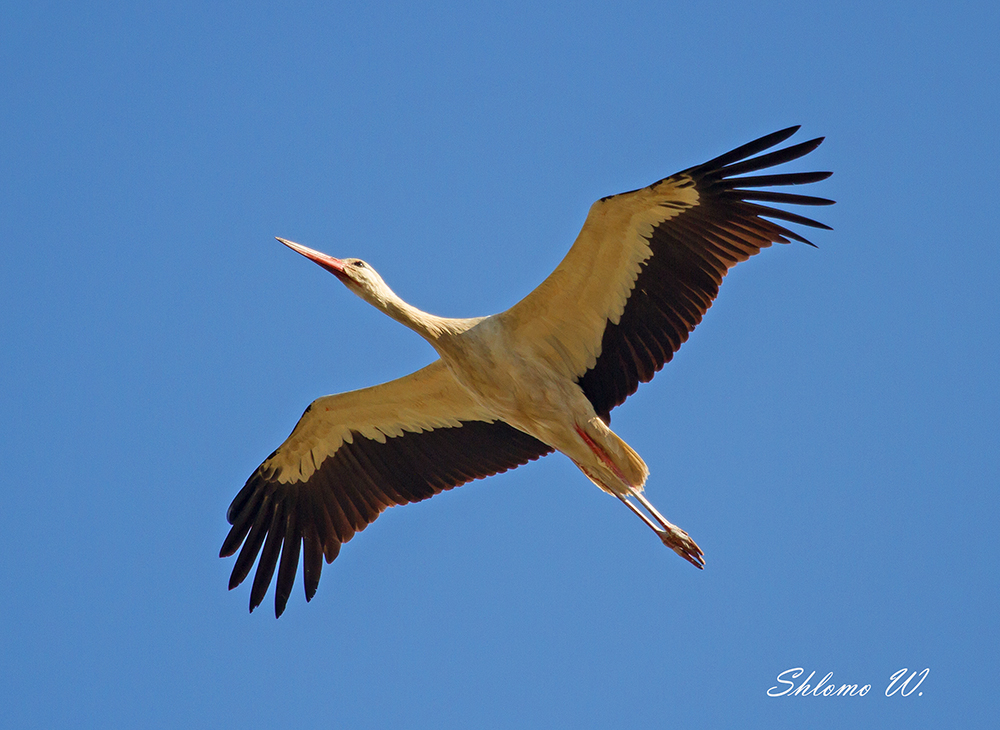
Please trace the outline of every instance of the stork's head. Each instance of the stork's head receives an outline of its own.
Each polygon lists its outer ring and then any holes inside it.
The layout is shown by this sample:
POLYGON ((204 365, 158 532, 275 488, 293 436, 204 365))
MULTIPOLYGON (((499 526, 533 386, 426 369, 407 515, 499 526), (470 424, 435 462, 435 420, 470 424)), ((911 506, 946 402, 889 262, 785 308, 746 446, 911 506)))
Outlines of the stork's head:
POLYGON ((365 262, 359 259, 338 259, 293 242, 277 237, 278 241, 332 273, 354 293, 376 306, 384 309, 387 296, 393 296, 391 291, 376 271, 365 262))

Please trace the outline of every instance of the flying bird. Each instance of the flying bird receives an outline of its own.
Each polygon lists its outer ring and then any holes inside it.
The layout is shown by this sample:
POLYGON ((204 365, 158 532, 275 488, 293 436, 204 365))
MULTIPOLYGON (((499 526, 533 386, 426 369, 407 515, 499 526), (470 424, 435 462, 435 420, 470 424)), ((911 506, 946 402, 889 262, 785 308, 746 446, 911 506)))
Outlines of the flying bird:
POLYGON ((229 531, 219 556, 238 554, 229 582, 230 590, 242 583, 260 557, 250 593, 250 612, 261 603, 276 571, 275 616, 280 616, 290 595, 301 554, 306 601, 316 593, 324 560, 331 564, 344 544, 388 507, 423 500, 445 490, 522 465, 554 451, 563 452, 598 487, 621 501, 653 530, 665 545, 699 569, 704 566, 703 552, 685 531, 668 521, 642 494, 649 471, 641 457, 609 428, 611 412, 669 361, 710 307, 728 269, 774 243, 811 242, 775 221, 830 230, 826 225, 770 204, 829 205, 828 199, 759 188, 814 183, 829 177, 830 172, 753 173, 798 159, 818 147, 823 137, 764 153, 795 134, 796 126, 771 134, 640 189, 607 197, 594 203, 571 250, 550 276, 511 309, 488 317, 454 319, 427 314, 399 298, 368 263, 356 258, 338 259, 284 239, 276 239, 333 274, 352 292, 425 338, 440 358, 406 377, 364 389, 319 398, 308 407, 286 441, 256 469, 228 508, 229 531))

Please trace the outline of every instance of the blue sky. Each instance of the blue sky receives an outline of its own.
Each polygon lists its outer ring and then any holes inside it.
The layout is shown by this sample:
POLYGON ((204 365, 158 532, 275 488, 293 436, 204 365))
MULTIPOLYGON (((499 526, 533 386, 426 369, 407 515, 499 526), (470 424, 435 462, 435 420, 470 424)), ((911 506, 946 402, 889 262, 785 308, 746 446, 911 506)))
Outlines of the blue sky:
POLYGON ((576 3, 422 4, 169 4, 9 2, 0 13, 0 234, 5 242, 0 293, 0 451, 4 465, 0 632, 0 725, 11 727, 628 727, 984 727, 993 701, 997 639, 998 387, 997 138, 1000 10, 990 3, 576 3), (273 241, 280 235, 333 254, 366 258, 401 296, 431 313, 471 317, 505 309, 539 283, 568 250, 593 199, 635 188, 792 123, 828 140, 802 166, 835 171, 815 192, 839 201, 818 214, 836 230, 810 236, 820 247, 778 246, 732 271, 707 318, 669 366, 614 414, 614 427, 650 464, 649 497, 705 549, 708 569, 696 572, 560 455, 386 514, 345 547, 307 606, 298 582, 283 618, 246 610, 248 587, 226 591, 231 562, 218 559, 229 501, 314 397, 396 378, 431 361, 427 343, 348 293, 333 277, 273 241), (779 672, 794 668, 873 688, 865 698, 768 698, 779 672), (885 697, 890 674, 930 668, 919 695, 885 697))

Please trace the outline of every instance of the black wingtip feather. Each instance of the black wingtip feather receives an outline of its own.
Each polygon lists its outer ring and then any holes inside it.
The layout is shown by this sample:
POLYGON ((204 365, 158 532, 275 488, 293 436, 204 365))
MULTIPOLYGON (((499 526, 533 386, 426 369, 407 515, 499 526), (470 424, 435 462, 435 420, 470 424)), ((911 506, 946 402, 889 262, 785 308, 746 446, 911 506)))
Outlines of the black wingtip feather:
POLYGON ((248 535, 238 556, 231 575, 229 586, 230 590, 241 584, 249 574, 264 542, 272 517, 273 504, 267 503, 261 507, 260 511, 254 520, 248 535))
POLYGON ((275 571, 283 539, 284 531, 280 529, 285 517, 286 508, 284 503, 277 503, 275 508, 268 533, 261 551, 258 565, 252 585, 249 605, 251 613, 262 602, 275 571))
POLYGON ((780 192, 761 190, 733 188, 731 192, 738 195, 741 199, 794 205, 817 206, 833 205, 835 201, 825 198, 780 192))
POLYGON ((220 550, 219 557, 224 558, 232 556, 244 541, 252 525, 249 521, 244 524, 233 525, 226 537, 220 550))
POLYGON ((777 173, 766 175, 738 177, 728 177, 721 181, 714 183, 714 188, 722 190, 731 190, 739 188, 765 187, 809 184, 822 181, 830 177, 832 173, 828 171, 814 171, 810 172, 790 173, 777 173))
POLYGON ((275 606, 275 618, 280 617, 286 606, 292 590, 299 561, 302 539, 296 511, 293 504, 288 511, 282 544, 281 556, 279 561, 274 600, 275 606))
POLYGON ((257 472, 255 472, 232 501, 226 513, 227 520, 231 525, 236 524, 237 516, 244 508, 247 502, 253 498, 256 493, 256 480, 257 472))
POLYGON ((748 202, 744 202, 746 209, 760 217, 781 220, 823 230, 832 230, 830 226, 806 217, 780 209, 748 202))
POLYGON ((821 137, 784 148, 723 167, 720 171, 722 176, 727 178, 787 163, 803 157, 816 149, 822 142, 824 138, 821 137))
POLYGON ((796 125, 769 134, 747 143, 692 169, 714 169, 721 168, 749 157, 779 144, 792 136, 800 129, 801 125, 796 125))
POLYGON ((303 584, 306 601, 310 602, 317 591, 323 565, 323 550, 321 540, 315 531, 310 531, 303 537, 303 584))

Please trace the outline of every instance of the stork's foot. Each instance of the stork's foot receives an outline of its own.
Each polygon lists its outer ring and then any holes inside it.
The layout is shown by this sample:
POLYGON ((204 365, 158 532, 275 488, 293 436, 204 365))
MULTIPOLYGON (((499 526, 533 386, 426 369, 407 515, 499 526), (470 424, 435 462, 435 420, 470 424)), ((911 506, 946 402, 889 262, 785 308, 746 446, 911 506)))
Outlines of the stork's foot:
POLYGON ((627 498, 621 495, 617 495, 620 500, 658 535, 663 543, 683 558, 699 569, 704 569, 705 564, 703 551, 690 537, 687 532, 666 520, 646 498, 639 491, 632 495, 643 504, 655 518, 656 522, 651 519, 627 498))
POLYGON ((684 530, 668 523, 669 527, 664 530, 657 530, 658 535, 664 544, 680 556, 699 569, 704 569, 705 564, 703 551, 684 530))

